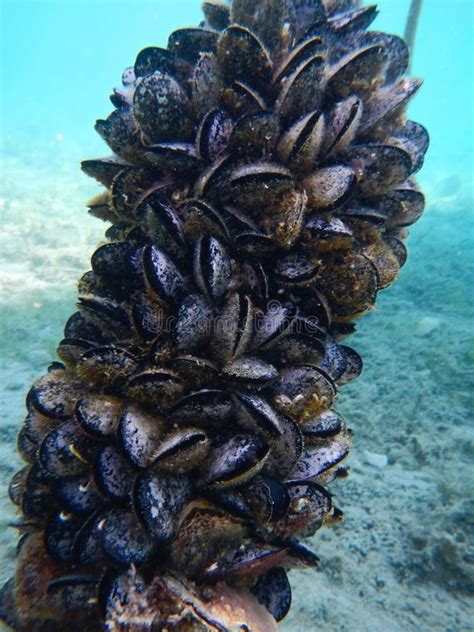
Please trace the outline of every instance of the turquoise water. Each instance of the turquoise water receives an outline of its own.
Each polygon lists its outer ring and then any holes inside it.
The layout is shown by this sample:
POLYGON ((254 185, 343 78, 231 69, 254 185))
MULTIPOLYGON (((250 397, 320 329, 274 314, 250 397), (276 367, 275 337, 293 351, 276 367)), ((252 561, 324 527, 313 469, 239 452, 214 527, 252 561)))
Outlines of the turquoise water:
MULTIPOLYGON (((365 374, 342 393, 340 407, 356 432, 351 478, 334 489, 347 517, 341 526, 316 536, 315 546, 323 559, 320 573, 294 573, 294 607, 283 629, 359 632, 437 631, 460 632, 472 630, 474 583, 474 489, 472 462, 474 456, 473 413, 474 342, 473 267, 474 237, 473 206, 473 0, 424 0, 411 74, 425 78, 425 84, 411 105, 409 117, 424 124, 431 134, 431 146, 419 180, 430 201, 425 216, 411 229, 409 262, 395 285, 380 296, 376 312, 365 318, 351 344, 365 357, 365 374)), ((92 123, 112 111, 107 97, 139 50, 150 45, 164 46, 171 30, 200 22, 199 0, 116 1, 112 0, 1 0, 1 122, 0 247, 2 354, 0 428, 0 469, 2 488, 18 466, 13 447, 27 388, 53 358, 64 320, 74 309, 75 278, 86 268, 95 244, 102 239, 104 225, 87 216, 83 203, 99 189, 79 172, 79 159, 108 154, 92 123)), ((402 34, 409 0, 380 0, 380 14, 373 28, 402 34)), ((14 535, 3 528, 13 516, 8 500, 0 504, 0 580, 10 575, 14 562, 14 535)))

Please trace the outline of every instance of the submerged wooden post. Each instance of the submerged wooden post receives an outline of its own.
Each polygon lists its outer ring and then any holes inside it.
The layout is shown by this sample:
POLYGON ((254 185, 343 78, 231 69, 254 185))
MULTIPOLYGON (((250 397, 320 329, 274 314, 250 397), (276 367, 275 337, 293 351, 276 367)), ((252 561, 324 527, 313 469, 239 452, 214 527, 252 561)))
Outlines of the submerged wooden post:
POLYGON ((407 19, 404 36, 406 42, 410 51, 410 57, 409 66, 407 70, 409 72, 411 69, 417 28, 423 2, 423 0, 412 0, 411 3, 407 19))

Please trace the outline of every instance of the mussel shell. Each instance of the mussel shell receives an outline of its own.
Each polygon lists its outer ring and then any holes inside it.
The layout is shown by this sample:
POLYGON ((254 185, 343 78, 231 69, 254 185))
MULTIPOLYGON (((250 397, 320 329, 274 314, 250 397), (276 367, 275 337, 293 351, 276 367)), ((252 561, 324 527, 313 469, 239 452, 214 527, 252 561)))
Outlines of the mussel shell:
POLYGON ((79 396, 78 383, 73 381, 65 371, 55 371, 37 380, 27 395, 27 406, 32 407, 41 414, 52 419, 64 420, 69 418, 74 412, 74 407, 79 396))
POLYGON ((165 436, 162 440, 154 455, 154 468, 158 468, 163 471, 180 474, 198 467, 202 462, 206 456, 209 450, 210 444, 207 434, 203 430, 194 428, 179 429, 165 436))
POLYGON ((218 318, 214 324, 214 333, 211 345, 213 356, 219 361, 223 363, 227 363, 245 353, 250 343, 252 336, 253 313, 250 298, 238 293, 231 293, 227 299, 218 318))
POLYGON ((170 301, 178 300, 188 289, 188 283, 183 277, 178 269, 167 255, 153 245, 145 247, 143 255, 143 262, 146 277, 152 288, 160 298, 170 301))
POLYGON ((63 562, 73 562, 75 557, 75 551, 74 547, 77 534, 84 522, 84 517, 69 513, 61 512, 49 520, 44 532, 44 541, 47 552, 56 560, 63 562))
POLYGON ((233 407, 230 398, 225 391, 214 389, 204 389, 189 394, 182 398, 178 402, 172 410, 170 414, 172 420, 180 424, 198 424, 205 428, 208 426, 222 426, 226 424, 232 412, 233 407))
POLYGON ((307 537, 314 535, 315 531, 321 527, 325 518, 329 515, 332 509, 332 504, 330 495, 325 489, 315 483, 307 482, 302 483, 290 483, 287 485, 290 497, 290 503, 288 511, 282 521, 277 527, 282 535, 289 535, 296 534, 300 537, 307 537))
POLYGON ((80 564, 90 565, 103 561, 104 555, 102 547, 102 529, 105 521, 104 514, 100 512, 96 512, 89 517, 80 529, 75 540, 74 547, 74 556, 80 564))
POLYGON ((189 63, 194 64, 197 62, 201 53, 211 52, 215 51, 219 34, 214 31, 202 28, 191 28, 179 29, 173 32, 168 39, 168 48, 173 54, 189 63))
POLYGON ((302 183, 308 197, 308 203, 312 208, 325 211, 332 210, 342 205, 352 195, 355 186, 357 182, 356 175, 351 167, 342 164, 322 168, 309 175, 302 183))
POLYGON ((121 160, 115 157, 110 158, 94 159, 81 161, 81 170, 87 175, 96 179, 99 183, 108 188, 110 188, 114 178, 120 171, 129 166, 127 162, 121 160))
POLYGON ((133 471, 130 464, 114 445, 110 445, 104 447, 99 453, 94 468, 96 485, 102 494, 107 498, 118 501, 127 498, 132 486, 134 478, 133 471))
POLYGON ((343 421, 340 415, 334 411, 329 409, 313 418, 306 419, 302 427, 303 434, 311 438, 314 437, 323 439, 334 436, 342 430, 343 426, 343 421))
MULTIPOLYGON (((176 319, 173 325, 171 335, 172 340, 177 349, 184 352, 192 352, 206 342, 211 333, 212 325, 213 311, 208 299, 199 294, 191 294, 183 299, 176 313, 176 319)), ((220 279, 210 279, 211 283, 215 281, 214 290, 218 292, 220 279)))
POLYGON ((336 394, 334 382, 323 370, 311 365, 303 365, 280 369, 281 381, 273 387, 275 406, 282 412, 296 418, 303 419, 317 411, 330 406, 336 394))
POLYGON ((102 504, 103 500, 89 473, 87 473, 76 478, 63 480, 59 486, 58 492, 61 505, 64 511, 76 513, 90 513, 100 508, 102 504))
POLYGON ((49 475, 57 478, 72 477, 79 475, 87 468, 93 450, 95 446, 91 439, 81 432, 78 425, 74 422, 69 421, 62 424, 47 434, 40 446, 38 454, 38 459, 41 465, 49 475))
POLYGON ((124 450, 127 456, 133 464, 139 467, 148 467, 153 463, 155 453, 159 446, 163 434, 164 422, 159 416, 144 412, 137 407, 129 406, 122 415, 118 429, 118 433, 124 450))
POLYGON ((207 21, 211 27, 217 30, 221 30, 225 29, 229 22, 230 16, 230 10, 229 5, 221 0, 208 0, 202 3, 202 9, 207 21))
POLYGON ((269 55, 256 35, 248 29, 239 25, 231 25, 220 36, 217 49, 217 53, 223 75, 226 81, 230 82, 238 80, 248 81, 256 87, 266 87, 271 83, 272 69, 272 63, 269 55))
POLYGON ((135 118, 147 140, 150 144, 163 142, 187 140, 190 135, 192 120, 188 97, 177 81, 169 75, 157 71, 142 78, 136 88, 133 101, 133 111, 135 118))
POLYGON ((292 597, 290 584, 285 569, 280 566, 271 569, 264 574, 260 576, 257 582, 252 588, 252 592, 260 603, 264 605, 277 622, 282 620, 288 613, 291 606, 292 597))
POLYGON ((240 425, 248 430, 266 435, 279 435, 283 434, 284 430, 282 426, 280 415, 268 403, 265 399, 252 393, 236 393, 234 397, 237 421, 240 425))
POLYGON ((105 552, 116 561, 124 565, 145 563, 151 558, 154 552, 154 544, 148 532, 140 523, 134 512, 126 509, 115 509, 108 512, 105 521, 102 531, 103 537, 103 547, 105 552))
POLYGON ((342 60, 335 69, 328 83, 328 89, 335 100, 338 99, 346 98, 353 94, 362 95, 369 93, 373 90, 375 81, 378 76, 383 77, 382 72, 387 61, 387 53, 384 46, 377 44, 360 49, 357 49, 342 60))
POLYGON ((178 520, 180 512, 191 497, 191 488, 188 478, 174 476, 160 472, 154 473, 145 470, 137 477, 133 493, 135 509, 140 520, 155 542, 162 542, 169 541, 175 533, 178 526, 178 520))
POLYGON ((329 439, 324 445, 316 446, 308 444, 305 448, 296 466, 287 478, 287 482, 300 482, 309 480, 314 481, 340 463, 349 454, 350 443, 348 435, 341 433, 329 439))
POLYGON ((136 79, 152 74, 157 71, 168 74, 173 74, 175 70, 175 62, 174 57, 168 50, 156 47, 147 47, 139 52, 134 65, 134 74, 136 79))
POLYGON ((231 382, 245 388, 254 388, 258 389, 268 385, 278 380, 279 376, 278 370, 274 366, 255 356, 240 356, 225 366, 222 370, 222 375, 226 377, 231 382))
POLYGON ((263 209, 274 206, 286 192, 294 191, 294 182, 291 173, 281 165, 263 162, 240 166, 229 175, 228 184, 224 192, 224 198, 228 197, 228 201, 242 208, 261 213, 263 209))
POLYGON ((94 394, 89 395, 81 398, 78 402, 75 409, 75 414, 83 430, 90 435, 100 438, 105 438, 114 434, 118 426, 123 407, 123 403, 119 400, 94 394))
POLYGON ((263 112, 261 113, 249 114, 242 117, 238 120, 232 132, 229 142, 229 149, 236 154, 252 158, 263 158, 272 152, 280 135, 280 125, 279 118, 274 114, 270 112, 263 112))
POLYGON ((247 434, 240 434, 221 441, 214 447, 202 480, 202 484, 218 488, 230 487, 238 485, 248 480, 257 474, 263 467, 268 457, 269 449, 266 443, 258 436, 247 434))
POLYGON ((113 346, 93 347, 82 355, 77 364, 77 370, 80 377, 86 381, 105 387, 115 384, 122 380, 136 369, 136 362, 135 357, 123 348, 113 346))
POLYGON ((295 285, 307 285, 313 282, 317 275, 319 267, 319 262, 310 260, 305 254, 295 252, 279 260, 276 265, 274 273, 278 282, 284 285, 294 286, 295 285))
POLYGON ((196 243, 194 258, 194 271, 196 284, 203 293, 208 296, 214 301, 218 301, 225 293, 229 285, 232 275, 232 267, 230 258, 226 248, 215 238, 211 236, 201 237, 196 243))
POLYGON ((226 152, 229 139, 233 126, 231 117, 225 110, 218 108, 214 108, 207 113, 202 120, 197 133, 196 144, 197 155, 203 160, 207 162, 211 162, 221 156, 226 152))
POLYGON ((324 73, 324 58, 321 54, 317 54, 303 62, 286 81, 282 90, 278 98, 277 105, 278 111, 283 118, 290 121, 310 111, 318 110, 321 104, 323 92, 319 87, 323 79, 324 73))

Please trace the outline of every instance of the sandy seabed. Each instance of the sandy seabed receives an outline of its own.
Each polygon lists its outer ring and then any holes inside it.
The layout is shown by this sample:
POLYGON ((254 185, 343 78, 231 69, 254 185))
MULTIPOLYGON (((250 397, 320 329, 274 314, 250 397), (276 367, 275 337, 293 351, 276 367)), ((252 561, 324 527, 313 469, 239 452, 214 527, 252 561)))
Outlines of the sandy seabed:
MULTIPOLYGON (((438 632, 466 632, 474 629, 474 431, 472 423, 474 382, 474 314, 472 294, 474 235, 469 175, 432 177, 427 188, 431 204, 423 219, 413 229, 409 242, 410 258, 396 285, 380 294, 376 312, 364 317, 350 343, 365 359, 363 375, 340 393, 337 407, 355 433, 349 478, 331 485, 336 504, 345 512, 341 524, 319 531, 311 543, 322 559, 318 570, 292 571, 293 601, 291 612, 281 626, 282 632, 438 632)), ((103 240, 104 224, 88 216, 83 204, 98 188, 78 172, 79 152, 63 146, 27 163, 11 151, 2 156, 0 204, 1 315, 0 504, 0 582, 6 580, 14 570, 16 533, 6 525, 16 516, 6 493, 6 485, 21 463, 15 452, 16 435, 24 412, 24 397, 34 379, 40 376, 55 357, 55 346, 61 338, 64 323, 74 309, 76 279, 86 269, 95 245, 103 240)))

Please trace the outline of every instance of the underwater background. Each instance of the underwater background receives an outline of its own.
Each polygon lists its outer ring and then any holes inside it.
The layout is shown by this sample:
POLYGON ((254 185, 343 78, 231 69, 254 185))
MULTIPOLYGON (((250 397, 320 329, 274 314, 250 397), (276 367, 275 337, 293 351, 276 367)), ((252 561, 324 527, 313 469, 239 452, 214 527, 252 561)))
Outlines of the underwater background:
MULTIPOLYGON (((292 571, 293 608, 281 627, 283 631, 364 632, 429 631, 462 632, 474 629, 474 434, 473 411, 474 375, 473 66, 474 0, 424 0, 411 74, 425 78, 425 84, 410 106, 410 117, 428 127, 432 143, 419 181, 428 198, 428 210, 410 232, 409 259, 396 284, 380 294, 375 312, 361 320, 350 344, 364 357, 365 371, 356 382, 342 389, 337 406, 355 432, 349 479, 330 487, 346 517, 338 526, 319 531, 312 544, 322 559, 319 571, 292 571)), ((123 68, 133 63, 138 51, 148 45, 165 45, 171 30, 200 22, 200 0, 0 0, 1 41, 0 132, 0 300, 1 304, 0 435, 0 583, 9 578, 14 567, 16 533, 6 527, 15 514, 4 490, 20 463, 15 451, 16 434, 24 412, 24 397, 30 385, 54 358, 65 320, 74 309, 76 279, 87 269, 93 249, 102 239, 106 225, 88 215, 84 203, 100 189, 80 172, 79 160, 109 153, 93 128, 94 119, 104 117, 113 109, 107 98, 113 86, 118 86, 123 68)), ((410 0, 381 0, 374 29, 402 34, 410 0)))

